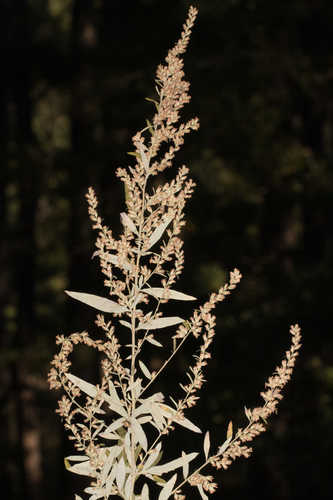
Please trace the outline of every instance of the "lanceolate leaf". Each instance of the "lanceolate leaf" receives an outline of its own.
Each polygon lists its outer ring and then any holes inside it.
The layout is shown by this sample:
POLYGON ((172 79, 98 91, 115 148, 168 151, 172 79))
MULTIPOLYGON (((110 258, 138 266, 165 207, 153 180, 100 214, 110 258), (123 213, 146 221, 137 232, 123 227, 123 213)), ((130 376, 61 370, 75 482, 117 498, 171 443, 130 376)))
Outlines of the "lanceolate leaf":
POLYGON ((199 484, 198 487, 198 489, 202 499, 204 500, 208 500, 209 498, 204 492, 203 488, 201 484, 199 484))
POLYGON ((81 379, 72 374, 68 373, 66 373, 66 377, 75 385, 78 387, 92 398, 95 398, 98 392, 96 386, 81 379))
POLYGON ((207 459, 209 454, 210 446, 210 434, 208 430, 205 435, 204 442, 204 450, 206 461, 207 459))
MULTIPOLYGON (((183 466, 182 467, 183 471, 183 475, 184 479, 186 479, 188 475, 189 471, 189 462, 184 462, 183 466)), ((185 452, 182 451, 182 457, 186 456, 185 452)))
POLYGON ((71 466, 67 460, 67 463, 65 458, 65 463, 66 469, 74 473, 85 476, 92 477, 94 476, 95 472, 94 468, 90 465, 90 461, 83 461, 85 462, 76 463, 75 465, 71 466))
POLYGON ((145 451, 147 451, 148 446, 147 439, 142 427, 139 423, 135 418, 131 418, 131 427, 133 432, 136 439, 140 444, 145 451))
POLYGON ((148 342, 154 345, 159 347, 163 347, 163 345, 154 338, 151 336, 147 336, 146 339, 148 342))
POLYGON ((147 484, 145 483, 143 487, 141 492, 141 496, 140 500, 149 500, 149 488, 147 484))
POLYGON ((116 302, 106 298, 87 293, 84 293, 65 290, 65 293, 74 299, 84 303, 100 311, 111 313, 121 313, 126 311, 128 309, 125 307, 120 305, 116 302))
POLYGON ((184 464, 189 462, 193 460, 193 459, 199 454, 195 452, 183 456, 179 458, 162 465, 154 466, 147 470, 146 473, 159 475, 162 474, 169 472, 183 466, 184 464))
POLYGON ((179 317, 163 317, 161 318, 153 319, 148 321, 148 322, 141 324, 140 323, 136 330, 142 330, 142 329, 146 330, 151 329, 159 329, 175 325, 184 322, 184 319, 183 319, 179 317))
MULTIPOLYGON (((69 380, 92 398, 95 398, 98 393, 96 386, 83 380, 76 376, 69 373, 65 374, 69 380)), ((101 392, 100 395, 103 400, 106 401, 110 408, 124 417, 128 416, 126 411, 124 407, 116 401, 113 400, 111 396, 110 396, 104 392, 101 392)))
POLYGON ((194 424, 189 420, 185 418, 180 418, 180 417, 176 415, 176 410, 164 404, 161 403, 157 405, 160 409, 164 417, 168 418, 182 426, 197 433, 202 433, 201 429, 194 424))
POLYGON ((65 458, 69 461, 80 462, 89 460, 89 457, 85 455, 72 455, 65 458))
POLYGON ((150 454, 147 459, 145 465, 144 463, 143 471, 144 471, 148 470, 151 466, 155 464, 158 457, 160 453, 161 449, 161 441, 156 447, 150 454))
POLYGON ((177 479, 177 474, 174 474, 170 480, 165 484, 159 495, 158 500, 168 500, 174 487, 175 483, 177 479))
MULTIPOLYGON (((194 297, 175 290, 168 290, 167 292, 167 296, 172 299, 176 300, 187 301, 198 300, 194 297)), ((166 292, 165 288, 159 287, 150 287, 152 288, 147 288, 141 289, 141 292, 143 292, 153 296, 156 298, 163 298, 166 292)))
POLYGON ((153 246, 162 236, 168 225, 169 225, 173 218, 172 216, 168 216, 153 232, 149 239, 147 248, 145 249, 147 250, 153 246))
POLYGON ((149 370, 143 362, 139 360, 139 365, 144 375, 149 379, 153 378, 152 377, 152 376, 149 370))
POLYGON ((124 484, 125 478, 125 463, 123 457, 121 457, 116 467, 116 482, 119 489, 122 490, 124 484))

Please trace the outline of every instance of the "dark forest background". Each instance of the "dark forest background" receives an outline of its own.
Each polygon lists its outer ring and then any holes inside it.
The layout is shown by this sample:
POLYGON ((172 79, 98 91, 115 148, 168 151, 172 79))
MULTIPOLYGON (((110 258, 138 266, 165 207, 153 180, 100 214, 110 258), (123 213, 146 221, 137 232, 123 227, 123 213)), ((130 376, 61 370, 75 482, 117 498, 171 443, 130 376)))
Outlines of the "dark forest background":
MULTIPOLYGON (((200 11, 185 63, 186 76, 191 82, 192 101, 185 109, 185 117, 200 116, 201 130, 188 137, 176 164, 188 163, 198 187, 187 209, 188 223, 184 232, 186 257, 184 278, 177 288, 202 300, 225 279, 227 272, 237 266, 244 276, 240 289, 218 309, 218 330, 202 399, 190 417, 204 429, 211 428, 214 444, 224 441, 228 420, 244 426, 243 406, 257 405, 264 382, 279 362, 289 343, 288 325, 298 321, 303 328, 304 346, 278 415, 273 418, 266 433, 255 442, 253 459, 237 461, 228 471, 216 474, 220 486, 214 498, 287 500, 328 499, 332 496, 333 400, 332 283, 333 273, 333 0, 203 0, 195 2, 200 11)), ((84 483, 64 469, 63 457, 72 453, 55 410, 57 394, 49 392, 46 380, 49 363, 56 350, 55 334, 95 328, 93 310, 69 300, 63 289, 103 294, 103 280, 93 259, 94 243, 84 196, 90 184, 96 188, 104 218, 116 232, 120 229, 119 212, 124 209, 124 193, 114 174, 116 167, 130 164, 131 137, 154 112, 144 97, 153 97, 155 69, 179 35, 190 2, 171 0, 1 0, 0 159, 0 303, 1 492, 7 500, 71 500, 84 483)), ((75 357, 76 366, 92 381, 96 374, 95 357, 83 349, 75 357)), ((173 388, 191 354, 186 352, 171 365, 163 390, 173 388)), ((202 447, 191 432, 181 431, 170 450, 170 456, 179 448, 202 447)), ((152 357, 151 365, 161 361, 152 357)))

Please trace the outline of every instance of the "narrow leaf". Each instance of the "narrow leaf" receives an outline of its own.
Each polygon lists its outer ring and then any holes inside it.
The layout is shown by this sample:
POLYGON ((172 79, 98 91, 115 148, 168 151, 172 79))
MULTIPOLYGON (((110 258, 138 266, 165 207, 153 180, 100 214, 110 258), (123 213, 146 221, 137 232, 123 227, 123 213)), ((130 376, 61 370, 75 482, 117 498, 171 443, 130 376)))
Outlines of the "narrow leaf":
POLYGON ((145 323, 141 324, 138 325, 137 330, 147 329, 157 329, 164 328, 170 326, 171 326, 184 322, 184 319, 175 316, 173 317, 165 317, 154 319, 151 320, 145 323))
MULTIPOLYGON (((167 292, 167 296, 172 299, 177 300, 185 301, 198 300, 194 297, 175 290, 168 290, 167 292)), ((150 287, 152 288, 147 288, 141 289, 141 292, 144 292, 157 298, 163 298, 166 292, 165 288, 159 287, 150 287)))
POLYGON ((80 378, 72 374, 68 373, 65 373, 66 377, 75 385, 80 389, 87 394, 92 398, 95 398, 98 392, 96 386, 92 384, 87 382, 80 378))
POLYGON ((132 329, 132 325, 127 321, 123 320, 119 320, 119 323, 131 330, 132 329))
POLYGON ((125 418, 122 417, 114 421, 114 422, 105 430, 109 432, 113 432, 119 428, 123 426, 123 422, 125 421, 125 418))
POLYGON ((153 232, 148 241, 148 245, 146 248, 146 250, 150 249, 153 245, 159 241, 167 227, 173 219, 173 216, 168 216, 153 232))
POLYGON ((128 477, 126 481, 124 490, 125 496, 125 498, 130 498, 130 492, 132 479, 131 475, 128 475, 128 477))
POLYGON ((227 432, 227 439, 231 439, 233 435, 233 425, 231 420, 228 425, 227 432))
POLYGON ((161 450, 161 443, 158 443, 158 445, 152 451, 149 455, 143 467, 143 471, 145 471, 149 469, 149 467, 153 466, 155 464, 159 454, 161 450))
POLYGON ((148 342, 154 345, 159 347, 163 347, 164 346, 153 337, 151 336, 147 336, 146 339, 148 342))
POLYGON ((74 299, 84 303, 100 311, 111 313, 121 313, 126 311, 128 309, 125 307, 120 305, 116 302, 106 298, 87 293, 76 292, 65 290, 65 293, 74 299))
POLYGON ((122 456, 117 464, 116 481, 119 490, 122 490, 124 484, 125 478, 125 463, 123 458, 122 456))
POLYGON ((107 478, 115 460, 119 455, 123 449, 119 446, 114 446, 110 448, 108 448, 109 453, 106 460, 104 462, 103 468, 101 471, 100 478, 102 486, 106 483, 108 483, 107 478))
MULTIPOLYGON (((186 479, 188 475, 189 471, 189 462, 185 462, 182 467, 183 472, 183 476, 185 480, 186 479)), ((185 452, 182 451, 182 457, 186 456, 185 452)))
POLYGON ((89 457, 85 455, 72 455, 65 458, 69 461, 80 462, 89 460, 89 457))
POLYGON ((149 370, 143 362, 139 360, 139 365, 144 375, 149 379, 153 378, 152 377, 152 376, 149 370))
POLYGON ((120 399, 118 395, 117 391, 112 381, 110 379, 108 382, 109 388, 109 392, 111 397, 113 401, 120 405, 122 405, 123 404, 120 399))
POLYGON ((183 466, 184 464, 189 462, 195 458, 195 457, 199 454, 195 452, 193 453, 187 454, 177 459, 171 461, 165 464, 151 467, 147 472, 149 472, 149 474, 156 474, 158 475, 166 473, 176 469, 183 466))
POLYGON ((131 421, 131 425, 134 435, 136 439, 140 444, 144 450, 145 451, 147 451, 148 446, 147 439, 142 427, 138 421, 134 418, 132 418, 131 421))
POLYGON ((77 474, 86 476, 90 477, 94 477, 95 472, 94 468, 92 468, 89 461, 85 461, 85 462, 76 463, 75 465, 67 467, 66 465, 66 468, 70 471, 77 474))
MULTIPOLYGON (((66 375, 69 380, 92 398, 95 398, 97 394, 97 387, 71 374, 67 373, 66 375)), ((127 413, 123 406, 116 401, 114 401, 109 395, 104 392, 100 393, 101 398, 108 404, 111 409, 119 414, 124 417, 127 417, 127 413)))
POLYGON ((223 454, 223 453, 228 447, 231 441, 232 437, 232 436, 230 437, 224 442, 222 446, 219 447, 218 452, 219 455, 223 454))
POLYGON ((206 461, 207 459, 209 454, 210 448, 210 434, 208 430, 205 435, 204 442, 204 450, 206 461))
POLYGON ((130 229, 131 232, 133 232, 138 235, 138 233, 137 229, 135 225, 129 216, 124 212, 123 211, 120 215, 121 221, 122 224, 130 229))
POLYGON ((171 478, 164 486, 159 495, 158 500, 168 500, 174 487, 175 483, 177 479, 177 474, 174 474, 171 478))
POLYGON ((87 487, 84 491, 93 495, 94 496, 91 496, 89 500, 99 500, 99 499, 104 497, 105 499, 106 493, 106 489, 104 488, 91 487, 87 487))
POLYGON ((149 488, 147 484, 145 483, 142 489, 141 494, 141 499, 139 500, 149 500, 149 488))
POLYGON ((189 420, 185 418, 181 418, 176 414, 176 410, 164 404, 160 404, 158 405, 161 410, 162 414, 167 418, 168 418, 182 426, 197 433, 202 433, 201 429, 194 424, 189 420))
POLYGON ((197 486, 202 499, 204 500, 208 500, 208 497, 204 492, 203 488, 201 484, 200 484, 197 486))

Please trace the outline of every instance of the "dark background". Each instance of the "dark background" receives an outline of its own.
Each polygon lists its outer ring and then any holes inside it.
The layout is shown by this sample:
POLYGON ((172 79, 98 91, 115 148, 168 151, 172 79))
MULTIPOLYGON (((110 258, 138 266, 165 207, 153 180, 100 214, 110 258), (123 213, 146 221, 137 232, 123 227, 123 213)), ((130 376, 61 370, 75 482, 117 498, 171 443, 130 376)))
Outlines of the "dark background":
MULTIPOLYGON (((331 227, 333 212, 333 0, 202 0, 195 3, 201 10, 185 62, 186 77, 191 81, 192 102, 186 107, 185 117, 199 116, 202 128, 188 138, 175 164, 187 163, 198 186, 187 210, 185 274, 177 289, 204 299, 225 280, 226 272, 237 266, 245 277, 232 298, 218 308, 217 335, 201 401, 189 416, 205 430, 211 428, 214 446, 224 441, 228 420, 244 426, 243 406, 257 405, 264 382, 280 360, 289 343, 288 324, 298 321, 303 329, 304 343, 294 376, 267 433, 255 441, 253 458, 239 460, 227 471, 216 474, 220 486, 214 498, 236 499, 307 500, 331 498, 333 430, 332 279, 333 236, 331 227)), ((72 452, 55 413, 57 394, 49 392, 45 377, 55 349, 55 334, 94 328, 94 312, 64 296, 64 288, 103 294, 103 279, 91 257, 94 248, 84 195, 91 184, 99 195, 104 220, 119 232, 119 212, 125 208, 122 186, 115 178, 114 168, 130 164, 131 137, 153 113, 152 105, 143 98, 154 95, 154 71, 178 37, 189 5, 188 1, 127 0, 1 0, 0 30, 1 44, 1 132, 0 209, 1 239, 0 306, 1 492, 7 500, 72 499, 82 484, 79 478, 65 471, 62 458, 72 452)), ((170 366, 163 391, 174 388, 192 354, 186 351, 170 366)), ((169 457, 181 447, 192 452, 201 447, 202 441, 189 432, 180 431, 169 457)), ((74 358, 87 379, 95 376, 94 356, 82 350, 74 358)), ((161 361, 152 357, 151 366, 161 361)))

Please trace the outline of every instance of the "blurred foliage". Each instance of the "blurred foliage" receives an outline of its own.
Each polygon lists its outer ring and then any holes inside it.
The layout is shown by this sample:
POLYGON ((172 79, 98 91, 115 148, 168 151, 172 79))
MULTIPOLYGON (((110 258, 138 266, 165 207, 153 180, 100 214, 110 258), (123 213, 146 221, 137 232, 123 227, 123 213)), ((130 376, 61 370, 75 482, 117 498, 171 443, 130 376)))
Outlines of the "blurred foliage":
MULTIPOLYGON (((200 405, 193 412, 204 429, 213 426, 217 445, 230 418, 243 425, 243 405, 255 404, 264 383, 288 346, 288 324, 299 320, 304 332, 304 347, 294 377, 269 432, 256 443, 254 457, 218 474, 221 486, 217 494, 226 498, 325 499, 330 497, 330 459, 332 446, 333 344, 331 332, 333 234, 331 229, 333 184, 333 70, 333 5, 331 0, 295 0, 291 2, 268 2, 264 0, 206 0, 197 2, 200 13, 184 66, 194 96, 184 114, 200 117, 201 129, 186 141, 177 163, 187 162, 198 187, 187 209, 188 223, 184 232, 186 256, 184 278, 178 288, 203 300, 236 265, 245 276, 239 291, 217 311, 217 337, 200 405)), ((45 380, 56 334, 93 328, 94 314, 64 299, 63 288, 103 293, 102 277, 91 257, 94 246, 84 198, 88 185, 95 185, 105 219, 117 233, 124 200, 122 187, 113 174, 118 165, 128 165, 131 137, 153 113, 145 97, 154 95, 154 71, 178 35, 189 4, 188 0, 113 2, 109 0, 23 0, 17 3, 5 0, 1 20, 1 45, 4 56, 1 84, 1 136, 0 206, 2 234, 0 291, 1 303, 1 393, 2 453, 1 484, 8 500, 73 499, 74 481, 63 469, 63 455, 70 450, 53 412, 57 402, 48 391, 45 380)), ((79 367, 95 377, 94 356, 82 351, 75 357, 79 367)), ((169 385, 180 376, 192 347, 171 366, 169 385)), ((182 433, 176 443, 186 449, 187 433, 182 433)))

